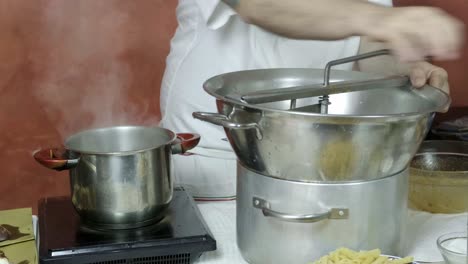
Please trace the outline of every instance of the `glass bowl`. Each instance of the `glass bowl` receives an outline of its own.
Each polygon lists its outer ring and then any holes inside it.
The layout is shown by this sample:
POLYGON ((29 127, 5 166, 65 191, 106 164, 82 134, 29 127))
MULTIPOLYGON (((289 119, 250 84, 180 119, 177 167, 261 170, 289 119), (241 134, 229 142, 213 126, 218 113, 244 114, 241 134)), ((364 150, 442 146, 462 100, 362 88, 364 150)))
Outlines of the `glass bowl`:
POLYGON ((417 153, 413 158, 410 165, 409 205, 411 209, 426 211, 432 213, 442 213, 446 214, 463 213, 468 210, 468 142, 446 141, 424 141, 421 145, 417 153))
POLYGON ((457 232, 455 233, 450 233, 440 236, 437 240, 437 245, 444 259, 447 264, 468 264, 468 260, 467 249, 468 245, 467 238, 467 232, 457 232))

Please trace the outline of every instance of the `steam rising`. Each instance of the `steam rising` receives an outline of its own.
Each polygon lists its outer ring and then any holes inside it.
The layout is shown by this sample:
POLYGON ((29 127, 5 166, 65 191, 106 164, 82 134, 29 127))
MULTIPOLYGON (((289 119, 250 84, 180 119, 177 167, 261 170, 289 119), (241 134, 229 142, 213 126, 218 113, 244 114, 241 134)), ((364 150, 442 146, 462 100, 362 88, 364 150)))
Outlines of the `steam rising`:
POLYGON ((154 103, 158 98, 149 98, 139 105, 128 103, 131 96, 131 89, 139 89, 132 86, 132 69, 124 56, 130 47, 134 46, 135 38, 132 38, 131 26, 132 22, 121 1, 104 1, 84 0, 82 1, 45 1, 46 5, 41 26, 43 34, 38 41, 38 47, 49 50, 42 58, 35 58, 40 62, 35 65, 38 76, 34 94, 41 103, 50 120, 56 124, 56 128, 63 139, 80 130, 96 127, 133 124, 157 125, 157 117, 148 118, 150 104, 154 103))

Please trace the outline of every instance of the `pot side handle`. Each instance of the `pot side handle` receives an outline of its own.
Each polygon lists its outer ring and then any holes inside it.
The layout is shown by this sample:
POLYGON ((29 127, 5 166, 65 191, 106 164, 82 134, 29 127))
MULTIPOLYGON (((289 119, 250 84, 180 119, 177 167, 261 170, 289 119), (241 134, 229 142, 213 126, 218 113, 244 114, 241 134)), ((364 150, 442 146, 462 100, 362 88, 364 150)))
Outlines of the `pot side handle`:
POLYGON ((332 208, 328 210, 328 211, 324 213, 303 215, 295 215, 278 212, 271 209, 269 202, 259 198, 255 197, 253 199, 253 206, 256 208, 261 209, 264 216, 267 217, 272 217, 282 221, 290 222, 305 223, 312 223, 327 219, 347 219, 349 215, 349 210, 345 208, 332 208))
POLYGON ((228 129, 255 129, 257 138, 260 140, 264 137, 263 136, 257 123, 238 123, 231 120, 226 116, 221 114, 204 112, 195 112, 191 115, 196 119, 198 119, 212 124, 221 126, 228 129))
POLYGON ((243 124, 234 122, 230 120, 227 116, 220 114, 215 113, 199 112, 195 112, 191 115, 196 119, 198 119, 216 125, 222 126, 226 128, 237 129, 250 129, 257 128, 258 125, 255 123, 249 123, 243 124))
POLYGON ((177 133, 176 135, 176 139, 173 143, 171 147, 172 151, 172 154, 183 154, 187 152, 188 150, 192 149, 197 146, 200 140, 200 136, 199 134, 191 133, 177 133))
POLYGON ((35 152, 33 156, 37 162, 46 167, 52 169, 59 171, 66 170, 76 167, 79 161, 79 158, 72 159, 68 157, 68 151, 63 148, 47 148, 45 149, 40 149, 39 151, 35 152))

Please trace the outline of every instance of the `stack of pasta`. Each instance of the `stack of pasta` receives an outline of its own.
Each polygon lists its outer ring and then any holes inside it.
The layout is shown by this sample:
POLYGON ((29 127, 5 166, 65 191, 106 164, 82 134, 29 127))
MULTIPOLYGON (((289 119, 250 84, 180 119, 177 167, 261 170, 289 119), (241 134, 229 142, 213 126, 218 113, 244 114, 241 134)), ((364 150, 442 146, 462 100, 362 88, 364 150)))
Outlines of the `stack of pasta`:
POLYGON ((380 250, 376 249, 368 251, 362 251, 358 252, 345 248, 340 248, 324 256, 312 264, 405 264, 413 262, 413 257, 398 258, 382 255, 380 250))

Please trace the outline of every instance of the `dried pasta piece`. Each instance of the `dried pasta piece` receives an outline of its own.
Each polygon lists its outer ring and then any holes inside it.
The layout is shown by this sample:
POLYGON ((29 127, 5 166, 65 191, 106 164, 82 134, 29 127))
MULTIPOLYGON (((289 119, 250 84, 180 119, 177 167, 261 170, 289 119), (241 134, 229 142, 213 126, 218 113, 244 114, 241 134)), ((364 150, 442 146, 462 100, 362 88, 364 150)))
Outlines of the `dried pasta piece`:
POLYGON ((341 255, 345 256, 349 259, 351 260, 359 258, 358 257, 358 253, 350 249, 344 248, 342 248, 341 251, 341 255))
POLYGON ((373 262, 371 263, 374 264, 384 264, 388 259, 389 258, 384 256, 380 256, 373 262))
POLYGON ((338 249, 322 257, 318 260, 312 263, 315 264, 406 264, 414 262, 412 257, 407 257, 399 259, 389 259, 389 257, 381 255, 381 251, 378 249, 367 251, 361 251, 357 252, 347 248, 338 248, 338 249))
POLYGON ((360 263, 363 264, 371 264, 376 258, 373 256, 369 256, 365 257, 364 259, 362 259, 360 263))

